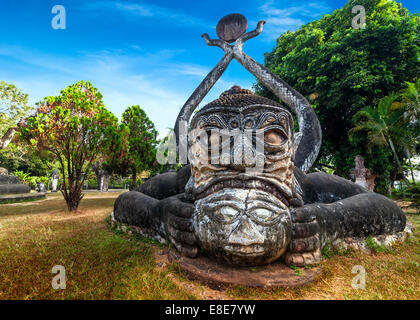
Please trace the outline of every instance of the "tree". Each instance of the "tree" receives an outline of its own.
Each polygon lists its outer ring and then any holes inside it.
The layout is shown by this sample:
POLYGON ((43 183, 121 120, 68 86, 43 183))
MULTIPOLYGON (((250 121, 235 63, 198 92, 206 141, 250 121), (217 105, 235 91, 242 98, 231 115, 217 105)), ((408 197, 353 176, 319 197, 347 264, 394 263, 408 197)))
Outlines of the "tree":
POLYGON ((83 183, 92 163, 96 160, 102 149, 107 149, 114 131, 117 125, 117 118, 104 107, 101 93, 88 82, 80 81, 62 90, 58 96, 47 97, 37 104, 36 113, 26 119, 20 128, 20 134, 35 151, 44 153, 50 161, 58 160, 61 174, 63 178, 62 187, 62 192, 68 207, 69 211, 77 210, 80 201, 83 197, 82 190, 83 183))
POLYGON ((380 100, 377 108, 367 107, 355 114, 353 120, 357 125, 349 131, 350 140, 357 132, 366 131, 368 139, 370 145, 383 146, 388 146, 391 150, 399 170, 408 186, 409 184, 403 173, 403 169, 396 148, 396 144, 406 147, 406 144, 409 139, 407 128, 408 121, 404 117, 405 108, 402 104, 396 103, 397 95, 393 94, 392 95, 385 97, 380 100))
POLYGON ((98 160, 94 165, 94 170, 97 177, 98 187, 99 187, 101 179, 103 179, 103 186, 101 191, 108 191, 108 183, 111 175, 114 174, 123 175, 125 172, 125 159, 127 158, 128 146, 128 140, 129 132, 128 127, 121 123, 117 127, 112 133, 112 136, 110 136, 110 141, 109 146, 106 150, 102 150, 101 154, 98 160), (102 178, 100 175, 101 172, 103 174, 102 178))
MULTIPOLYGON (((315 167, 325 163, 333 166, 337 174, 346 176, 354 164, 354 149, 364 149, 363 139, 354 141, 355 145, 350 142, 348 132, 353 126, 352 117, 359 111, 368 106, 373 107, 377 105, 380 99, 405 87, 405 81, 414 81, 420 73, 420 65, 418 39, 419 16, 411 14, 398 3, 393 1, 371 0, 350 0, 344 7, 324 16, 320 19, 306 24, 293 33, 289 31, 280 36, 273 51, 265 54, 265 65, 272 71, 308 98, 315 110, 321 123, 323 134, 323 142, 315 167), (356 5, 363 5, 366 10, 366 29, 353 29, 351 24, 354 16, 351 9, 356 5)), ((262 95, 273 97, 262 85, 256 84, 256 92, 262 95)), ((367 167, 373 168, 374 163, 369 160, 365 162, 367 167)), ((392 156, 388 161, 394 162, 392 156)), ((386 172, 378 172, 381 176, 386 172)), ((400 161, 404 161, 404 154, 400 161)))
POLYGON ((420 78, 418 78, 416 82, 412 83, 410 82, 406 82, 407 86, 401 93, 402 103, 406 110, 405 116, 408 118, 409 122, 408 129, 411 133, 412 143, 408 144, 406 149, 406 153, 408 158, 409 166, 413 183, 415 183, 415 179, 413 170, 413 166, 411 160, 411 154, 420 154, 420 125, 419 121, 420 113, 420 78))
POLYGON ((124 160, 123 166, 125 170, 130 172, 132 176, 132 187, 136 186, 137 173, 143 170, 150 169, 155 163, 156 156, 157 134, 153 122, 149 119, 144 111, 137 105, 135 105, 126 109, 122 116, 122 124, 127 127, 128 133, 128 151, 124 160))
MULTIPOLYGON (((28 103, 28 94, 24 93, 20 90, 14 85, 1 81, 0 84, 0 138, 3 137, 10 128, 16 127, 19 121, 29 113, 32 108, 28 103)), ((10 135, 13 136, 14 132, 10 135)))
POLYGON ((418 78, 416 82, 412 83, 410 82, 406 82, 407 88, 402 91, 402 103, 404 103, 406 107, 408 115, 410 116, 410 120, 413 122, 417 122, 420 117, 420 78, 418 78))
POLYGON ((28 95, 20 90, 14 85, 2 81, 0 84, 0 166, 7 168, 9 172, 18 171, 23 171, 32 175, 42 176, 46 174, 48 169, 42 162, 40 158, 35 154, 28 152, 26 144, 19 139, 19 135, 14 135, 18 130, 18 122, 30 113, 33 108, 28 103, 28 95))

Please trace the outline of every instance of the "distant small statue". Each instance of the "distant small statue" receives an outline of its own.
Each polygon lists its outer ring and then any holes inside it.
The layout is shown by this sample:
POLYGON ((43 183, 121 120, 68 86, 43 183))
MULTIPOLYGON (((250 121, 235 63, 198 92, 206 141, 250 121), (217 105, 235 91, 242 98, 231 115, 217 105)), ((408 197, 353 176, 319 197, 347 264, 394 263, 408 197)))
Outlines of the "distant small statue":
POLYGON ((110 175, 108 171, 103 169, 102 166, 102 162, 98 161, 96 161, 90 168, 94 171, 97 178, 97 190, 101 192, 105 192, 108 191, 108 187, 110 175))
POLYGON ((46 192, 45 184, 41 182, 37 182, 37 184, 35 190, 38 192, 42 193, 46 192))
POLYGON ((107 192, 108 190, 109 180, 110 176, 107 170, 101 169, 98 172, 98 178, 99 176, 98 185, 98 190, 102 192, 107 192))
POLYGON ((355 168, 352 169, 350 174, 351 180, 355 182, 357 184, 373 192, 374 190, 374 181, 376 177, 376 175, 372 175, 371 171, 364 166, 364 159, 361 155, 357 155, 355 158, 355 168))
POLYGON ((54 169, 49 181, 48 185, 49 185, 51 181, 51 192, 57 192, 57 188, 59 179, 59 177, 57 169, 54 169))

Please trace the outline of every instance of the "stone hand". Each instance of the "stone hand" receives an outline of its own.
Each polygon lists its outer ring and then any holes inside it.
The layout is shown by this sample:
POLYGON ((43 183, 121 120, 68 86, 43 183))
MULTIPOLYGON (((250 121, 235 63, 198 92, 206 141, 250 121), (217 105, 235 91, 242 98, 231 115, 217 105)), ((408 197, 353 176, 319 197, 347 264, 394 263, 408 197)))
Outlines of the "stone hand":
POLYGON ((311 210, 307 207, 303 206, 304 207, 295 208, 291 210, 292 226, 292 238, 285 256, 285 262, 287 265, 304 266, 315 264, 321 262, 321 252, 320 229, 315 216, 311 210))
POLYGON ((205 32, 202 36, 208 46, 215 46, 219 47, 227 54, 228 54, 232 55, 233 51, 233 49, 231 45, 224 41, 219 39, 210 39, 209 35, 206 33, 205 32))
POLYGON ((192 217, 194 210, 194 204, 187 201, 184 193, 179 195, 161 200, 161 203, 164 215, 166 233, 170 241, 180 253, 188 257, 195 258, 198 254, 198 250, 196 238, 193 232, 192 217))
POLYGON ((239 55, 242 54, 242 48, 244 43, 248 40, 257 36, 262 33, 264 24, 267 22, 263 20, 262 20, 258 22, 256 29, 253 30, 244 34, 235 41, 232 47, 235 55, 239 55))
POLYGON ((229 45, 226 41, 218 39, 210 39, 209 34, 205 33, 201 36, 206 40, 207 45, 220 47, 227 55, 233 55, 235 51, 238 54, 242 52, 242 48, 244 43, 248 40, 255 37, 261 33, 263 29, 263 25, 266 23, 263 20, 258 22, 257 27, 255 30, 245 33, 236 40, 233 45, 229 45))

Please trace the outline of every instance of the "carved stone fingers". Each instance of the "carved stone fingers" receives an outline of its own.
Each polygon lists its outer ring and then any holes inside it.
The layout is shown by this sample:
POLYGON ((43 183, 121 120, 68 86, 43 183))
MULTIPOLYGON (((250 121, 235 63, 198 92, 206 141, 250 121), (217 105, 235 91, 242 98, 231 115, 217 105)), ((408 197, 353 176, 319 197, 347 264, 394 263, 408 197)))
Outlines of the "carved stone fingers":
POLYGON ((287 252, 285 256, 285 263, 288 265, 300 266, 300 267, 312 265, 319 263, 321 260, 321 251, 322 250, 318 249, 317 250, 313 252, 301 253, 291 253, 287 252))
POLYGON ((183 201, 183 196, 175 196, 173 197, 162 200, 162 208, 165 219, 165 225, 166 233, 170 241, 180 253, 189 257, 196 257, 198 254, 197 242, 196 237, 193 231, 193 227, 191 219, 194 211, 194 205, 191 203, 183 201))
POLYGON ((293 225, 292 226, 292 239, 289 244, 287 253, 285 255, 285 263, 289 265, 302 266, 310 265, 318 263, 321 261, 321 253, 320 228, 315 216, 312 212, 304 207, 294 209, 291 213, 293 225))

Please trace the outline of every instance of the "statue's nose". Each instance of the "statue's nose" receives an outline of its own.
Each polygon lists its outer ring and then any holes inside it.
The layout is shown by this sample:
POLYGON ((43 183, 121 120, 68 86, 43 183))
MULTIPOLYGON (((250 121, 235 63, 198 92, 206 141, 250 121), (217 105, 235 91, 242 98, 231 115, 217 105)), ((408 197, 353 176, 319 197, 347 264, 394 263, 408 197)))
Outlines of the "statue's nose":
POLYGON ((257 230, 255 224, 248 218, 243 219, 237 229, 232 232, 228 240, 229 244, 248 246, 251 245, 262 245, 264 242, 264 236, 257 230))
POLYGON ((260 159, 258 152, 250 146, 246 145, 237 145, 231 150, 229 166, 235 170, 242 171, 248 168, 254 167, 256 164, 256 159, 260 159))

